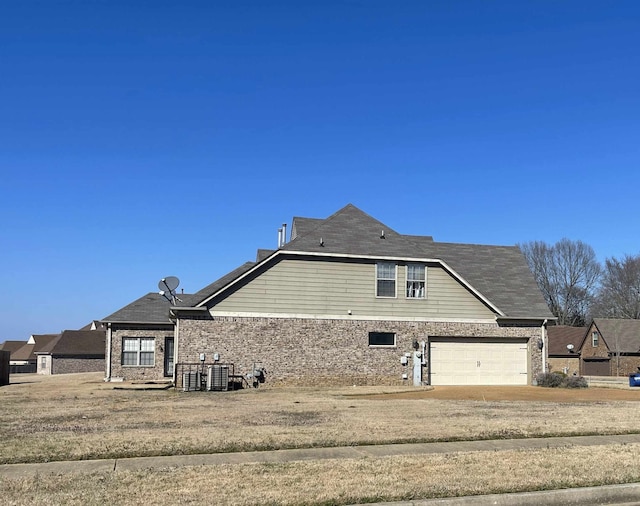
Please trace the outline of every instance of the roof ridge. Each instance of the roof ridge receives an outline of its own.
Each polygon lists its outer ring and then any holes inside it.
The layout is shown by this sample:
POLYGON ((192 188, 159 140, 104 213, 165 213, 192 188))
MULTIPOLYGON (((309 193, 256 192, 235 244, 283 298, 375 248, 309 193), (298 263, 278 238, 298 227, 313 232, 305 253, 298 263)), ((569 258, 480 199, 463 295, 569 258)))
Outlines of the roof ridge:
POLYGON ((333 213, 328 217, 324 219, 320 218, 304 218, 307 219, 320 220, 316 225, 305 234, 296 236, 296 238, 286 243, 287 245, 309 236, 313 232, 322 227, 326 226, 349 210, 354 210, 360 213, 369 219, 384 226, 385 235, 388 231, 399 237, 404 237, 404 236, 386 224, 377 219, 351 203, 347 203, 344 207, 333 213))

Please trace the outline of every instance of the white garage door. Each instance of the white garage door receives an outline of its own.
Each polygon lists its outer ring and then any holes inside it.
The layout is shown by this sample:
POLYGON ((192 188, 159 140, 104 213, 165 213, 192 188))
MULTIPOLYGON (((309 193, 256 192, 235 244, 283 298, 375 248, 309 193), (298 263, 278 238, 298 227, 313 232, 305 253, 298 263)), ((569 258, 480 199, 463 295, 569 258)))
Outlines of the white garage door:
POLYGON ((430 372, 432 385, 528 385, 527 367, 528 358, 527 344, 526 340, 497 340, 462 338, 456 339, 430 339, 430 372))

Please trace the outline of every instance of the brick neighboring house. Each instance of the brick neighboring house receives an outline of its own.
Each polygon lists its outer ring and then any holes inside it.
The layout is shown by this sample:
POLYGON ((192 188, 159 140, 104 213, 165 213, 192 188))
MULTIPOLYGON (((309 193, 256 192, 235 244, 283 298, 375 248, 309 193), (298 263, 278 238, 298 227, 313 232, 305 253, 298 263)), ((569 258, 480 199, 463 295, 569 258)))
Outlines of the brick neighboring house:
POLYGON ((43 334, 39 335, 35 334, 30 336, 27 341, 7 341, 2 348, 11 352, 10 359, 10 370, 11 374, 28 373, 35 373, 37 369, 37 362, 35 352, 47 345, 59 335, 55 334, 43 334))
POLYGON ((552 316, 518 247, 441 243, 428 236, 402 235, 350 204, 326 219, 294 217, 289 243, 284 232, 277 250, 258 250, 256 262, 248 262, 195 294, 181 295, 179 305, 171 305, 156 294, 149 294, 100 321, 106 329, 107 352, 106 381, 171 378, 180 384, 179 364, 199 362, 234 364, 236 374, 251 373, 257 363, 266 369, 269 383, 317 384, 529 384, 546 366, 546 323, 552 316))
POLYGON ((37 362, 37 373, 46 375, 105 371, 105 332, 101 330, 66 330, 34 352, 37 362))
POLYGON ((549 326, 547 330, 548 336, 548 372, 562 372, 569 375, 579 375, 581 365, 580 354, 580 350, 588 327, 554 326, 549 326))
POLYGON ((580 374, 586 376, 623 376, 640 372, 640 320, 627 319, 595 318, 586 330, 580 350, 580 374))

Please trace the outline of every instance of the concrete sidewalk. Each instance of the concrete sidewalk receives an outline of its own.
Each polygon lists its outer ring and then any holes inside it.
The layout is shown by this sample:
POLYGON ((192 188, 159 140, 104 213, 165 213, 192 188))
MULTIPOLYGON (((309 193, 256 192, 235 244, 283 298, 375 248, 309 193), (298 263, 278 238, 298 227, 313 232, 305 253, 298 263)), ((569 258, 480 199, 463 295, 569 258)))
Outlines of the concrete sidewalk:
MULTIPOLYGON (((623 435, 583 436, 430 443, 398 444, 325 448, 290 449, 285 450, 189 455, 55 462, 32 464, 10 464, 0 465, 0 476, 7 478, 16 478, 47 474, 110 472, 160 467, 205 466, 228 464, 255 463, 278 463, 299 461, 403 455, 419 455, 444 453, 490 451, 563 447, 568 446, 586 446, 640 443, 640 434, 623 435)), ((517 494, 510 494, 392 503, 396 505, 431 506, 483 505, 596 504, 640 504, 640 484, 608 486, 517 494)))
POLYGON ((379 445, 320 448, 288 449, 283 450, 225 453, 124 458, 118 459, 69 461, 28 464, 10 464, 0 465, 0 476, 9 477, 31 476, 44 473, 63 474, 61 473, 130 470, 159 467, 174 467, 250 463, 278 463, 300 461, 348 458, 379 457, 398 455, 411 455, 520 449, 550 448, 568 446, 587 446, 632 443, 640 443, 640 434, 621 435, 583 436, 471 441, 379 445))

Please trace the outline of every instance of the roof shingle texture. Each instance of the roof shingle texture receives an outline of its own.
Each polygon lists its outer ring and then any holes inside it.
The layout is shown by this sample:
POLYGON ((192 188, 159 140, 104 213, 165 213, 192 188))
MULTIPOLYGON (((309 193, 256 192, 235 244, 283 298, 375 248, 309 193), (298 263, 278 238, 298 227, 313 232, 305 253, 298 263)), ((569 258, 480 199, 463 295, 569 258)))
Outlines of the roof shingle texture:
MULTIPOLYGON (((167 299, 155 292, 150 292, 112 314, 102 319, 103 322, 124 323, 143 323, 170 324, 169 311, 171 304, 167 299)), ((181 294, 179 298, 184 299, 184 295, 181 294)))
POLYGON ((76 330, 65 330, 58 338, 34 353, 49 353, 55 356, 80 356, 89 355, 93 356, 100 355, 105 356, 105 332, 98 330, 90 330, 86 331, 76 330))
POLYGON ((594 322, 600 333, 606 342, 611 352, 632 353, 640 353, 640 320, 630 319, 595 318, 594 322))
POLYGON ((588 327, 554 326, 549 326, 547 330, 548 342, 548 356, 579 356, 579 350, 588 327), (574 345, 571 352, 567 347, 567 345, 574 345))

